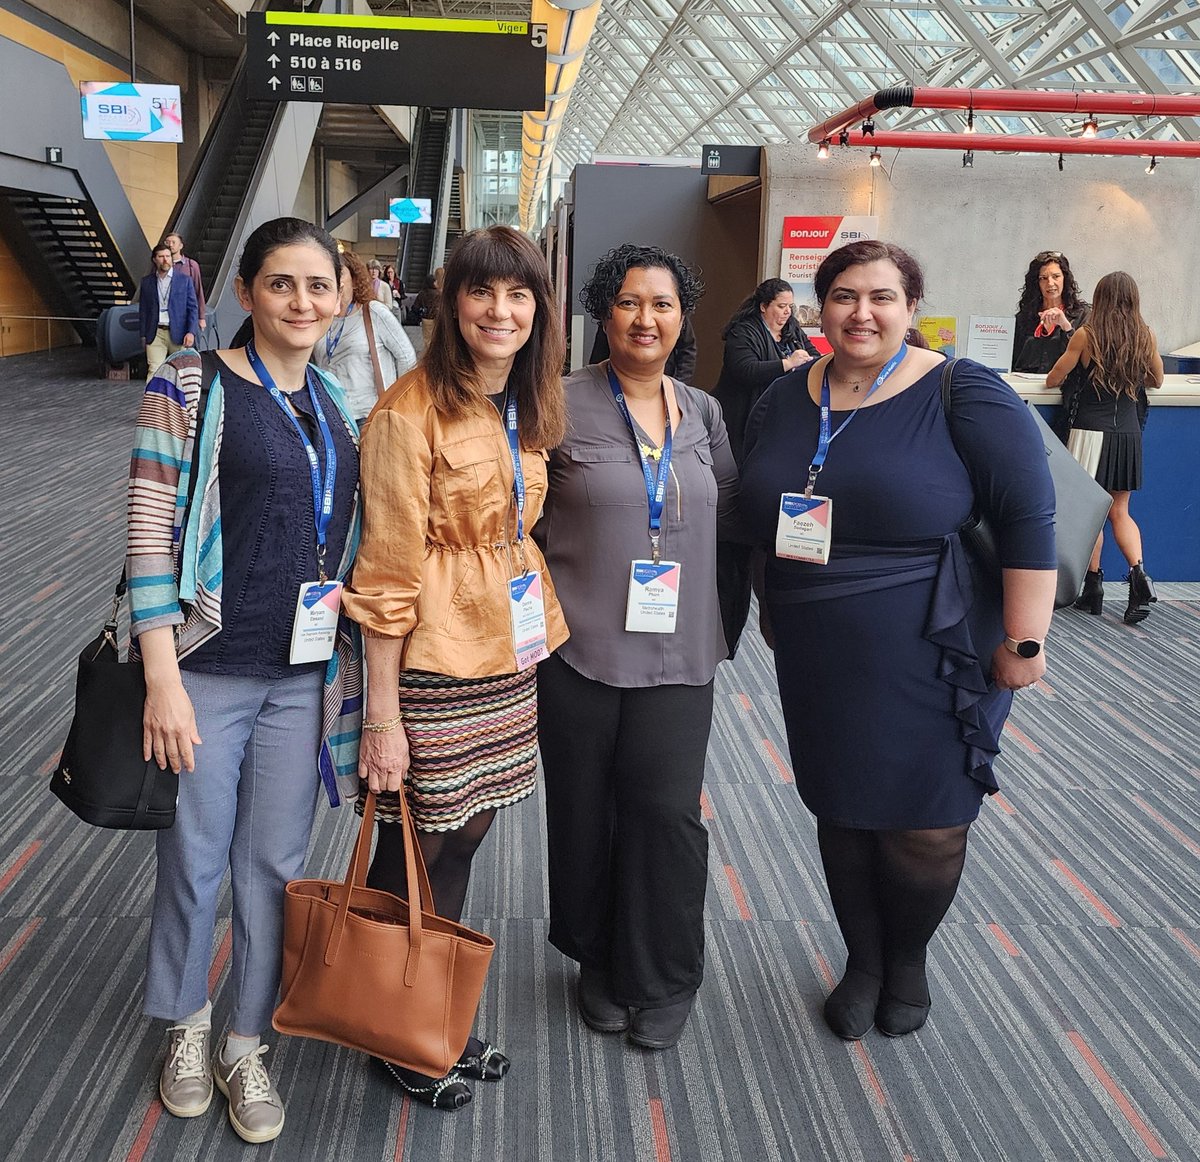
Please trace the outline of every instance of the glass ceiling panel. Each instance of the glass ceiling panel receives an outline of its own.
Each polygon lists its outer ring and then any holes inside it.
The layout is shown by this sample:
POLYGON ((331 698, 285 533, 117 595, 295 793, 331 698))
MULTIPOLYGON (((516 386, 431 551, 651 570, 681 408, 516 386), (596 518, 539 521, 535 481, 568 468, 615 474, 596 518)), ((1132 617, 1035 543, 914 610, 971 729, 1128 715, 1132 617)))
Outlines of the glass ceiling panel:
MULTIPOLYGON (((832 0, 603 0, 596 31, 559 140, 560 161, 567 166, 596 153, 639 155, 677 145, 681 155, 692 156, 704 140, 748 144, 779 140, 804 141, 811 123, 805 109, 824 117, 882 89, 905 83, 974 87, 1020 87, 1106 91, 1193 92, 1200 83, 1200 4, 1195 0, 872 0, 858 0, 851 9, 832 0), (588 65, 599 58, 606 64, 602 82, 588 65)), ((1200 140, 1200 119, 1160 117, 1152 125, 1114 116, 1101 122, 1105 134, 1200 140)), ((1069 127, 1054 115, 976 117, 980 132, 1062 133, 1069 127)), ((880 115, 881 126, 961 130, 964 118, 955 111, 896 110, 880 115)), ((438 11, 439 0, 409 0, 414 15, 438 11)), ((491 0, 490 11, 508 15, 513 0, 491 0)), ((439 1, 448 14, 467 0, 439 1)), ((472 12, 490 8, 486 0, 473 0, 472 12)))

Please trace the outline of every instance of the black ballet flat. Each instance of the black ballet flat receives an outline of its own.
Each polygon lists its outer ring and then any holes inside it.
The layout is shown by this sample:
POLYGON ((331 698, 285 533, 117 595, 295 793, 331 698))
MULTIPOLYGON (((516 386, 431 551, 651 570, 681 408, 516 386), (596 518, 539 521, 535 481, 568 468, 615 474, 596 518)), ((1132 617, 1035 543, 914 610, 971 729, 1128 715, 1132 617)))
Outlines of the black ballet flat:
POLYGON ((875 1012, 875 1026, 880 1032, 889 1037, 899 1037, 918 1031, 926 1022, 931 1006, 930 1002, 915 1004, 897 999, 884 991, 875 1012))
POLYGON ((394 1065, 381 1059, 374 1059, 386 1072, 392 1081, 413 1100, 429 1107, 447 1112, 458 1110, 469 1104, 473 1098, 472 1090, 465 1082, 461 1073, 455 1068, 442 1078, 432 1078, 394 1065))
POLYGON ((842 979, 826 999, 823 1010, 824 1019, 831 1031, 844 1040, 859 1041, 876 1023, 882 985, 881 979, 858 969, 847 969, 842 979))
POLYGON ((484 1042, 472 1036, 468 1042, 463 1054, 455 1064, 454 1071, 467 1078, 480 1081, 493 1082, 501 1080, 509 1070, 511 1063, 509 1059, 489 1042, 484 1042))

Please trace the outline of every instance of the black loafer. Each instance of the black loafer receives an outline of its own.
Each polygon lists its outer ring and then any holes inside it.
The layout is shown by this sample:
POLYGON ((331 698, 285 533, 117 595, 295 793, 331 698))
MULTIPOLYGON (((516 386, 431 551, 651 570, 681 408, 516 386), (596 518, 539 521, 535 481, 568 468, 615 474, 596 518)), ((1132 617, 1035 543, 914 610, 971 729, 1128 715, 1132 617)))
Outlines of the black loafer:
POLYGON ((694 1001, 694 995, 680 1002, 660 1008, 634 1010, 629 1036, 631 1042, 647 1049, 660 1050, 672 1048, 678 1043, 691 1011, 694 1001))
POLYGON ((889 1037, 900 1037, 916 1031, 926 1023, 931 1006, 929 1002, 916 1004, 900 1000, 884 991, 881 995, 875 1014, 875 1026, 882 1033, 889 1037))
POLYGON ((578 1008, 585 1023, 595 1031, 602 1033, 617 1033, 625 1031, 630 1025, 629 1008, 617 1004, 609 998, 607 978, 597 970, 581 965, 577 994, 578 1008))
POLYGON ((494 1082, 503 1078, 510 1068, 510 1060, 490 1043, 471 1037, 468 1042, 463 1054, 455 1064, 454 1070, 463 1076, 475 1080, 494 1082))

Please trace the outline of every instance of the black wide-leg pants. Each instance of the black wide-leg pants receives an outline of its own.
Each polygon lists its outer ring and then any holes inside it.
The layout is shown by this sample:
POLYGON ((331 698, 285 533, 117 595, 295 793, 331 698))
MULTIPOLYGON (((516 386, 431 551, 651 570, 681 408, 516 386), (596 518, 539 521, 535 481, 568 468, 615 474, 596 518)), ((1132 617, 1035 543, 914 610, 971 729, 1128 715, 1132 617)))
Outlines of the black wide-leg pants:
POLYGON ((538 732, 545 777, 549 854, 550 942, 568 957, 609 975, 610 1000, 636 1008, 658 1009, 686 998, 697 991, 703 976, 703 910, 707 876, 708 834, 701 820, 700 800, 713 707, 713 684, 622 688, 585 678, 555 655, 538 666, 538 732))

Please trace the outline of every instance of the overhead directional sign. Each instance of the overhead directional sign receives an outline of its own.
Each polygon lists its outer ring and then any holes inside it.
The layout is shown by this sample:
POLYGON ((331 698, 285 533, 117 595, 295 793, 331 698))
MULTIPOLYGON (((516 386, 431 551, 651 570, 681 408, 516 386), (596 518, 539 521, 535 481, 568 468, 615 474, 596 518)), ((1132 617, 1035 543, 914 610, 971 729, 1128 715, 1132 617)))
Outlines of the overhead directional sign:
POLYGON ((266 12, 247 14, 247 58, 251 96, 282 101, 310 101, 351 104, 389 104, 509 110, 543 109, 545 105, 546 25, 521 21, 469 20, 266 12))

